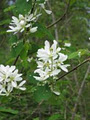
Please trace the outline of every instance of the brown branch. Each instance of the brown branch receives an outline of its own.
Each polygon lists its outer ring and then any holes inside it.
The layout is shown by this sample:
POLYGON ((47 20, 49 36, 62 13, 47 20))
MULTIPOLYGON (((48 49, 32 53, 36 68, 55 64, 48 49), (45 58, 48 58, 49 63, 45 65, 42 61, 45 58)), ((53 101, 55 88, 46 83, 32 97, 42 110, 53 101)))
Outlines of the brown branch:
POLYGON ((36 2, 36 0, 35 0, 31 10, 31 15, 33 13, 36 2))
POLYGON ((44 101, 43 99, 38 105, 36 108, 31 114, 32 115, 37 111, 40 106, 44 101))
POLYGON ((65 11, 63 15, 54 22, 51 24, 47 26, 47 29, 51 28, 53 26, 65 18, 65 17, 68 12, 68 11, 70 4, 70 0, 69 1, 69 3, 68 3, 65 11))
MULTIPOLYGON (((47 4, 49 8, 52 12, 51 16, 52 18, 53 24, 56 20, 55 16, 52 10, 51 4, 50 4, 49 0, 47 2, 47 4)), ((57 24, 54 25, 55 31, 55 38, 58 42, 59 39, 58 32, 57 24)))
MULTIPOLYGON (((36 1, 37 0, 35 0, 31 10, 31 15, 33 13, 36 1)), ((13 65, 17 65, 16 64, 18 60, 20 55, 18 55, 15 60, 13 64, 13 65)))
POLYGON ((13 64, 13 65, 17 65, 16 64, 19 58, 19 55, 18 55, 15 60, 13 64))
POLYGON ((85 60, 81 63, 79 64, 68 72, 63 75, 56 80, 57 81, 58 81, 70 73, 76 70, 81 66, 89 61, 90 61, 90 56, 89 58, 85 60))
POLYGON ((85 84, 86 79, 90 70, 90 64, 87 70, 84 78, 81 84, 81 86, 78 92, 77 100, 74 106, 73 112, 74 111, 72 114, 72 116, 71 120, 74 120, 77 108, 78 102, 79 99, 82 93, 83 88, 85 84))

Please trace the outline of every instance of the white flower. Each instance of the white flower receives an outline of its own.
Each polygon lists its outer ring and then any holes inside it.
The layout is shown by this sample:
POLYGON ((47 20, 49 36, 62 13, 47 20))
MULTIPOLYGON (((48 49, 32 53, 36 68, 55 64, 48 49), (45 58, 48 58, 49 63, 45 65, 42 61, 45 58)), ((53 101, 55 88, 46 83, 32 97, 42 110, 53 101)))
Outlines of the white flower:
POLYGON ((37 16, 36 12, 36 10, 34 14, 32 14, 28 13, 28 14, 24 16, 20 14, 19 13, 19 18, 18 18, 14 16, 12 16, 12 22, 9 24, 12 24, 8 27, 11 29, 6 31, 9 32, 14 32, 14 34, 19 33, 17 32, 22 32, 26 29, 29 28, 30 32, 33 33, 37 31, 37 25, 36 27, 32 27, 35 22, 36 22, 38 18, 41 14, 38 14, 37 16))
POLYGON ((78 52, 78 56, 81 57, 81 52, 78 52))
POLYGON ((13 88, 24 90, 27 88, 23 87, 22 88, 22 84, 23 86, 26 81, 25 80, 23 81, 21 76, 23 75, 21 74, 19 74, 18 71, 15 66, 11 66, 11 67, 7 65, 8 66, 0 65, 0 95, 4 95, 8 96, 13 90, 13 88))
POLYGON ((55 59, 56 59, 60 50, 62 49, 58 47, 57 49, 57 43, 54 39, 54 43, 50 48, 50 43, 47 41, 45 41, 45 48, 43 49, 44 48, 39 49, 37 53, 37 58, 38 56, 39 60, 46 60, 46 61, 50 59, 52 56, 54 60, 55 59))
POLYGON ((59 96, 60 94, 61 93, 55 90, 51 87, 51 90, 55 95, 59 96))
POLYGON ((40 77, 34 76, 35 79, 39 81, 41 81, 46 80, 49 76, 49 74, 48 74, 50 70, 47 68, 48 69, 44 69, 46 70, 44 71, 40 69, 35 70, 35 73, 37 73, 41 76, 40 77))
POLYGON ((33 57, 30 58, 28 57, 27 61, 30 62, 33 60, 33 57))
POLYGON ((30 29, 31 34, 32 33, 36 32, 38 27, 34 27, 30 29))
POLYGON ((41 3, 39 4, 42 9, 48 14, 51 14, 52 12, 52 11, 45 9, 45 4, 46 4, 48 0, 45 0, 44 3, 41 3))
POLYGON ((48 0, 44 0, 46 1, 43 3, 38 4, 42 7, 40 8, 44 8, 43 9, 47 14, 51 14, 52 12, 52 11, 45 9, 45 5, 47 1, 48 0))
POLYGON ((55 76, 58 75, 61 71, 62 70, 66 72, 68 72, 68 71, 67 67, 71 65, 67 64, 64 64, 64 61, 66 61, 68 57, 69 56, 62 54, 64 53, 59 52, 62 50, 60 49, 62 48, 58 47, 57 41, 54 40, 52 46, 50 46, 50 44, 46 39, 45 43, 45 47, 38 50, 37 53, 38 61, 37 59, 37 64, 38 64, 37 68, 34 72, 34 73, 38 73, 39 76, 34 76, 35 79, 39 81, 43 81, 49 79, 47 78, 53 77, 53 79, 57 77, 55 76))
POLYGON ((64 46, 66 47, 70 47, 71 45, 71 43, 65 43, 64 46))

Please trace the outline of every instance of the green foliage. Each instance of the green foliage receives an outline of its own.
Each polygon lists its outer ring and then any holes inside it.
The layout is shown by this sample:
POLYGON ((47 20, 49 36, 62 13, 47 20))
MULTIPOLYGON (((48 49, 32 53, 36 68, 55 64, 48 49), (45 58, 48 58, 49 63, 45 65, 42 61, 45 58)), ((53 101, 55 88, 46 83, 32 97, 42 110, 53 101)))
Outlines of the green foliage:
POLYGON ((32 0, 29 0, 29 2, 26 2, 26 0, 17 0, 15 6, 15 8, 13 12, 16 14, 23 14, 23 15, 27 14, 30 10, 32 6, 32 0))
POLYGON ((76 52, 71 53, 68 58, 69 59, 79 58, 84 55, 90 56, 88 55, 90 55, 90 51, 89 53, 88 49, 81 49, 76 52))
POLYGON ((23 41, 21 40, 20 39, 19 43, 15 43, 15 45, 12 45, 12 55, 13 57, 17 57, 19 55, 23 48, 23 41))
POLYGON ((10 24, 8 23, 10 23, 10 19, 7 19, 2 21, 1 20, 0 25, 10 24))
POLYGON ((49 38, 47 39, 53 40, 54 38, 50 31, 45 27, 46 26, 40 23, 34 25, 38 26, 38 31, 35 33, 31 35, 33 36, 37 36, 37 38, 41 38, 47 36, 49 38))
POLYGON ((9 113, 14 114, 18 114, 18 111, 16 110, 12 110, 14 109, 8 108, 0 107, 0 112, 9 113))
MULTIPOLYGON (((69 120, 71 119, 74 106, 77 99, 78 91, 85 76, 89 64, 85 64, 75 71, 61 79, 55 83, 55 90, 60 92, 60 95, 58 96, 53 93, 48 85, 41 85, 39 81, 38 81, 32 76, 36 75, 33 73, 37 66, 36 63, 36 58, 37 60, 36 53, 39 48, 43 47, 45 40, 49 40, 51 43, 56 37, 56 28, 57 28, 59 40, 58 41, 58 45, 62 48, 66 49, 61 51, 69 57, 67 63, 70 64, 70 69, 71 69, 89 57, 90 57, 90 53, 89 48, 90 48, 89 37, 90 32, 89 27, 89 0, 71 0, 70 5, 68 11, 63 19, 57 23, 57 27, 53 26, 48 30, 46 26, 52 23, 52 15, 47 15, 44 11, 38 20, 33 26, 37 26, 38 28, 36 33, 30 33, 27 28, 24 32, 15 35, 12 33, 10 34, 6 32, 10 23, 12 16, 18 16, 20 14, 26 15, 31 10, 34 2, 34 0, 30 0, 27 3, 26 0, 17 0, 13 5, 9 5, 9 0, 6 3, 6 0, 1 0, 0 7, 0 60, 1 64, 9 65, 13 65, 14 62, 18 55, 20 56, 16 65, 19 70, 23 75, 23 77, 26 81, 26 91, 21 91, 17 90, 13 92, 10 96, 6 97, 4 96, 0 96, 0 104, 5 107, 0 107, 0 120, 41 120, 69 120), (65 42, 71 42, 71 47, 67 47, 63 46, 65 42), (30 58, 33 57, 33 60, 29 62, 28 57, 30 58), (32 116, 33 110, 34 112, 32 116)), ((75 120, 81 120, 85 115, 85 119, 89 120, 89 94, 90 86, 89 82, 90 78, 90 74, 86 78, 85 86, 78 102, 75 118, 75 120)), ((65 1, 61 0, 50 0, 50 5, 56 20, 62 16, 64 12, 69 0, 65 1)), ((39 3, 42 3, 46 0, 37 1, 37 5, 35 5, 34 10, 35 11, 39 3)), ((46 9, 50 9, 48 5, 45 5, 46 9)), ((63 72, 61 72, 58 77, 62 76, 63 72)))
POLYGON ((59 120, 60 118, 60 114, 55 114, 51 116, 48 120, 59 120))
POLYGON ((39 118, 35 118, 32 120, 39 120, 39 118))
POLYGON ((45 86, 40 86, 36 87, 36 90, 33 97, 34 97, 35 101, 39 102, 43 100, 48 100, 51 96, 52 94, 50 88, 49 89, 48 85, 43 85, 45 86))
POLYGON ((4 9, 4 12, 8 12, 14 9, 15 7, 15 5, 13 5, 9 6, 9 7, 4 9))

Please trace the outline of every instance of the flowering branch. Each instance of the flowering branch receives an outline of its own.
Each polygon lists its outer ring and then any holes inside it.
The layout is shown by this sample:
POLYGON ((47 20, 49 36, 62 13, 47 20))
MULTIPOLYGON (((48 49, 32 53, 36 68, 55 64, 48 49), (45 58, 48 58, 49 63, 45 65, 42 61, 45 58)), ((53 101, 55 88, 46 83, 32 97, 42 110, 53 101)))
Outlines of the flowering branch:
POLYGON ((86 63, 90 61, 90 56, 89 58, 85 60, 81 63, 79 64, 68 72, 63 75, 56 80, 57 81, 58 81, 70 73, 76 70, 81 66, 86 63))

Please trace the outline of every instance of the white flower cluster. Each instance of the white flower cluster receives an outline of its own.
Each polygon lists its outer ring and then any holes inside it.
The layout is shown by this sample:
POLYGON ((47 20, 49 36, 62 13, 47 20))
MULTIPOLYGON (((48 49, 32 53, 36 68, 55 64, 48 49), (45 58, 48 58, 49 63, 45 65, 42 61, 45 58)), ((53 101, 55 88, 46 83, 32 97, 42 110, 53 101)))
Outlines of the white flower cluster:
POLYGON ((54 42, 50 48, 50 43, 47 41, 45 41, 45 47, 38 50, 37 55, 38 59, 37 64, 38 64, 37 68, 34 72, 34 73, 38 73, 40 75, 38 76, 34 76, 35 79, 39 81, 43 81, 49 78, 49 77, 53 77, 53 80, 56 76, 57 75, 62 71, 60 70, 62 70, 66 72, 68 72, 68 71, 67 67, 71 65, 67 64, 64 64, 64 61, 66 61, 68 57, 69 56, 62 54, 64 53, 59 52, 61 51, 61 48, 57 46, 57 41, 54 40, 54 42))
POLYGON ((36 32, 38 27, 37 26, 35 27, 31 26, 34 24, 32 23, 35 23, 40 15, 39 13, 37 16, 36 12, 36 10, 34 14, 27 13, 29 14, 24 16, 20 14, 19 13, 19 18, 18 18, 14 16, 12 16, 12 22, 9 24, 12 24, 8 27, 11 29, 6 31, 9 32, 14 32, 14 34, 19 33, 17 32, 22 32, 27 28, 29 28, 29 31, 32 33, 36 32))
MULTIPOLYGON (((6 31, 9 32, 14 32, 14 34, 19 33, 17 32, 22 32, 26 29, 28 28, 31 33, 32 33, 36 32, 38 27, 37 26, 33 27, 33 25, 38 19, 38 18, 41 14, 42 13, 38 14, 37 13, 37 9, 34 13, 30 13, 30 12, 24 16, 21 14, 20 13, 18 18, 14 16, 12 16, 12 22, 11 22, 9 27, 10 29, 6 31)), ((38 5, 42 7, 40 8, 43 8, 47 14, 51 14, 52 12, 50 10, 46 10, 45 7, 45 3, 46 5, 47 0, 44 1, 46 2, 42 3, 41 3, 38 5)), ((26 0, 27 2, 30 0, 26 0)))
POLYGON ((0 65, 0 95, 4 95, 8 96, 13 90, 13 88, 20 89, 21 90, 25 90, 26 88, 22 86, 24 85, 26 81, 24 80, 22 80, 22 76, 21 78, 22 74, 19 74, 18 71, 15 66, 11 66, 11 67, 7 65, 8 66, 0 65))

